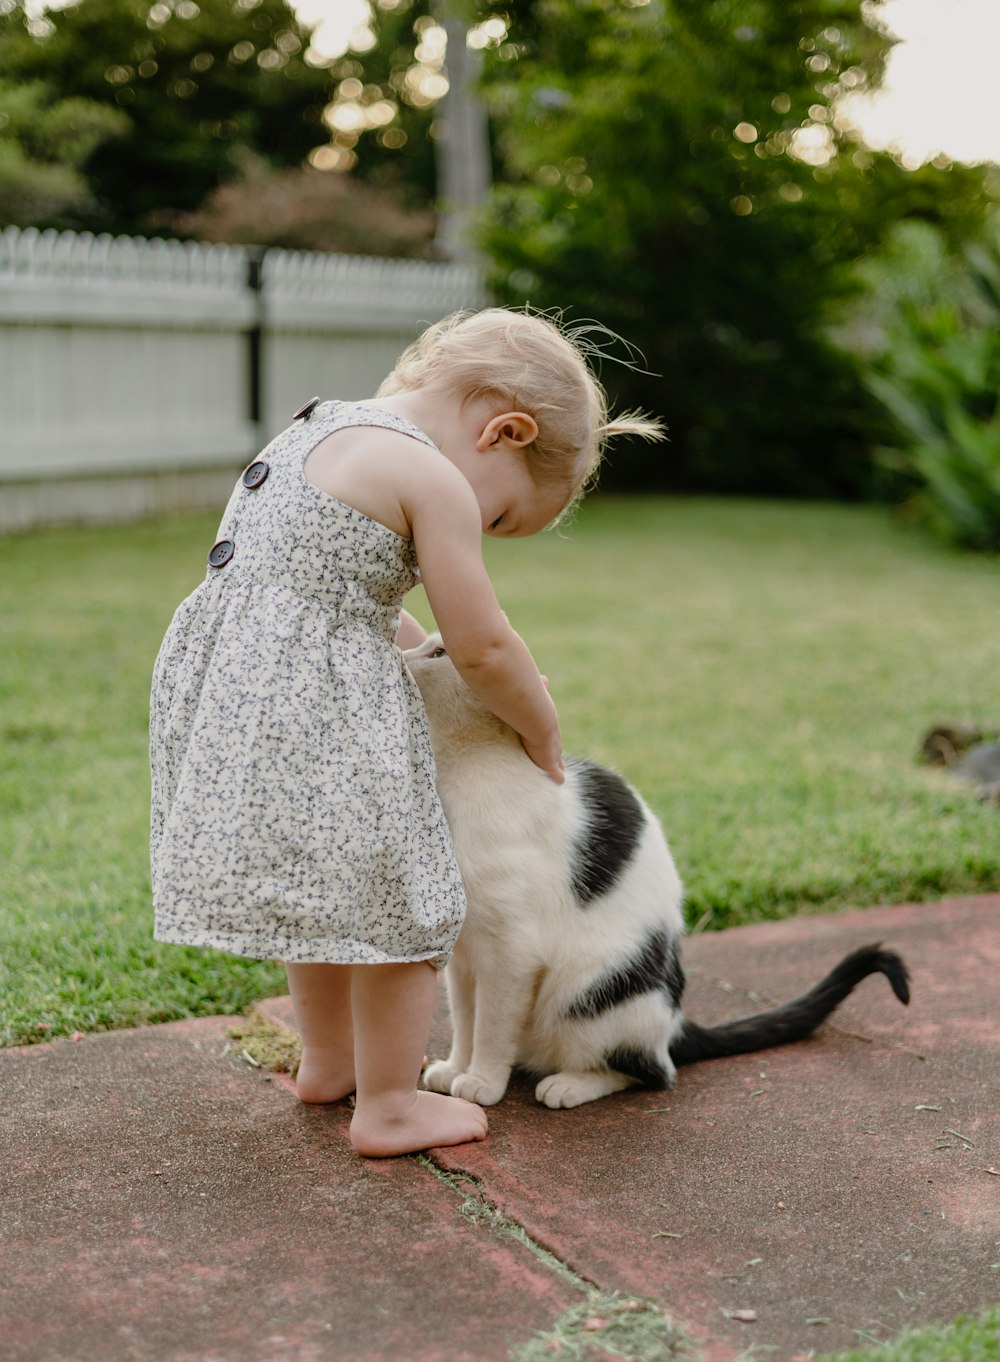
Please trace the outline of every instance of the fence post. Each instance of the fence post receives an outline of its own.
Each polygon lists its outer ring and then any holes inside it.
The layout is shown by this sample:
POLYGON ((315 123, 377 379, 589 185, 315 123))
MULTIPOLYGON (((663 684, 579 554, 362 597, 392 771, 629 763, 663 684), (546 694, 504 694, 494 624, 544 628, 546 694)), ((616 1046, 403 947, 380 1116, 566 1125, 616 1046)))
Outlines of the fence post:
POLYGON ((252 246, 247 248, 246 286, 252 293, 254 306, 252 320, 247 333, 248 343, 248 382, 249 418, 255 429, 256 448, 261 449, 263 442, 262 381, 264 314, 263 279, 263 263, 268 249, 263 247, 252 246))

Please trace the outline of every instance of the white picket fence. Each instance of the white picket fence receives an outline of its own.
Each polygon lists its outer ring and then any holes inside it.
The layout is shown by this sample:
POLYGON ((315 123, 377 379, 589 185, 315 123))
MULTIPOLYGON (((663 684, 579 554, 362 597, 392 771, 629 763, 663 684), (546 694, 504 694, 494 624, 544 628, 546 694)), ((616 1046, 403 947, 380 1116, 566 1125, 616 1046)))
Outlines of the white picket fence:
POLYGON ((0 233, 0 531, 75 521, 100 522, 223 503, 237 471, 313 395, 351 399, 371 395, 404 346, 427 324, 456 309, 483 305, 480 276, 472 266, 268 250, 258 268, 259 287, 251 287, 255 254, 247 248, 9 228, 0 233))

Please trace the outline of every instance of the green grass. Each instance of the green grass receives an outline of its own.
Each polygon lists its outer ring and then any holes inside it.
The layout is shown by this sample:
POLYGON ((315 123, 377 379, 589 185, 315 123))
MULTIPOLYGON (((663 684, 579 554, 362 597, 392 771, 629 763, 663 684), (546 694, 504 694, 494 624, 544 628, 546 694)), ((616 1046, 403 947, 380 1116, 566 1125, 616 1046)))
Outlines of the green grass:
POLYGON ((879 510, 820 506, 654 500, 593 502, 563 542, 550 534, 531 545, 494 544, 490 555, 503 602, 551 678, 568 748, 614 764, 634 781, 663 819, 687 886, 690 919, 720 926, 799 911, 931 897, 1000 886, 1000 819, 951 778, 914 761, 924 729, 949 717, 1000 726, 1000 560, 958 556, 888 522, 879 510))
MULTIPOLYGON (((690 921, 714 927, 768 917, 998 888, 1000 814, 977 803, 969 789, 914 761, 922 730, 942 718, 1000 724, 1000 561, 952 554, 867 508, 654 499, 591 499, 570 527, 534 539, 486 546, 498 595, 551 681, 569 749, 613 764, 637 783, 664 822, 687 886, 690 921)), ((124 527, 58 530, 0 540, 0 1042, 8 1044, 199 1014, 234 1011, 284 985, 278 966, 152 943, 148 875, 147 700, 153 658, 174 607, 200 579, 217 517, 192 516, 124 527)))
POLYGON ((929 1327, 905 1333, 892 1342, 873 1348, 869 1347, 834 1356, 824 1354, 816 1362, 996 1362, 1000 1355, 1000 1308, 996 1308, 977 1318, 960 1317, 950 1325, 929 1327))

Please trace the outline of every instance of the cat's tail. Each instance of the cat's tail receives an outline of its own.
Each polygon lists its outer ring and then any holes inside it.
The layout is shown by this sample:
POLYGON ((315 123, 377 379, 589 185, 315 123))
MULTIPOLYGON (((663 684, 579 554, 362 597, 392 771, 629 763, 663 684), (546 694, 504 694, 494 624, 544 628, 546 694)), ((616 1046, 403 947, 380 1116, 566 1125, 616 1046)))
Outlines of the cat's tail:
POLYGON ((886 976, 896 997, 905 1005, 909 1002, 909 976, 905 964, 895 952, 881 949, 881 943, 859 948, 846 956, 825 978, 800 998, 769 1011, 713 1027, 703 1027, 685 1018, 683 1028, 670 1046, 671 1059, 678 1065, 730 1055, 752 1052, 806 1038, 868 975, 879 972, 886 976))

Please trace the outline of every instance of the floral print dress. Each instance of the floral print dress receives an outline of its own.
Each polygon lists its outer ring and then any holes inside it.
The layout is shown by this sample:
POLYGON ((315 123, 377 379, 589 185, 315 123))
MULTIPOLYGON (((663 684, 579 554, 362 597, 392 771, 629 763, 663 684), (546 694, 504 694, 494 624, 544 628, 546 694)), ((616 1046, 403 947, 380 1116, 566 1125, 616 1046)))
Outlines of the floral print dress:
POLYGON ((420 578, 411 541, 316 487, 305 477, 304 460, 321 439, 344 426, 380 426, 432 444, 423 431, 378 406, 311 402, 244 472, 225 511, 204 580, 177 610, 157 657, 152 684, 150 739, 152 786, 151 853, 156 938, 160 941, 214 947, 237 955, 293 962, 376 963, 425 960, 445 964, 463 920, 466 903, 448 829, 435 789, 433 760, 422 699, 394 641, 404 595, 420 578))

